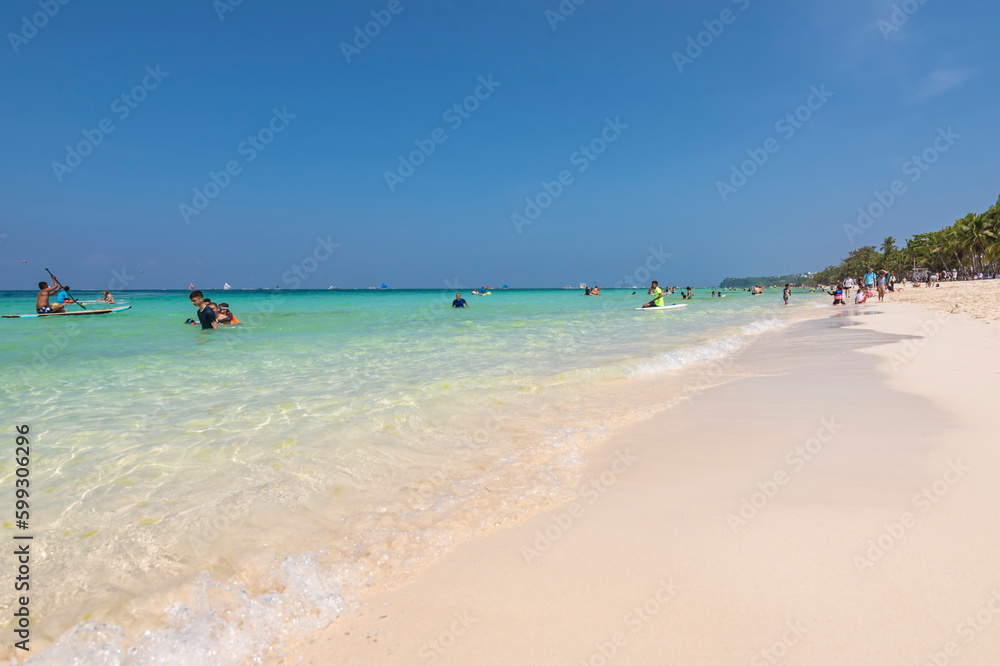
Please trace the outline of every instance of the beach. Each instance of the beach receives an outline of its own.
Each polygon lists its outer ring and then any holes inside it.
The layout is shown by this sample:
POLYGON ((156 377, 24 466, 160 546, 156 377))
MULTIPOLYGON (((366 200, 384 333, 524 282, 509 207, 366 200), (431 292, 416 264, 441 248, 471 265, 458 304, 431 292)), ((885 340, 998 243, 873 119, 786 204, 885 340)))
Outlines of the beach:
POLYGON ((616 430, 589 455, 573 497, 555 508, 462 543, 407 583, 369 596, 363 610, 343 617, 269 663, 296 664, 845 664, 992 664, 1000 650, 1000 535, 995 526, 1000 461, 990 407, 1000 385, 1000 345, 990 321, 996 282, 972 282, 890 294, 885 303, 827 309, 817 317, 760 337, 723 365, 689 369, 687 397, 647 418, 616 430), (967 305, 952 315, 955 302, 967 305))
MULTIPOLYGON (((761 298, 735 293, 721 300, 699 290, 685 308, 663 312, 636 312, 646 295, 610 289, 597 299, 562 290, 504 290, 472 298, 469 309, 451 309, 453 294, 439 290, 227 291, 224 296, 243 324, 208 332, 183 323, 193 312, 186 292, 121 292, 115 296, 131 310, 107 316, 4 320, 4 363, 0 371, 8 435, 21 426, 32 447, 29 534, 41 544, 31 562, 39 583, 31 589, 33 663, 142 664, 182 659, 186 663, 238 664, 279 655, 316 631, 372 607, 368 598, 381 590, 402 588, 459 544, 571 502, 593 452, 619 429, 682 401, 687 392, 730 381, 742 372, 731 361, 755 343, 799 321, 827 314, 820 297, 799 291, 788 308, 774 292, 761 298)), ((5 292, 0 297, 3 312, 30 312, 32 293, 5 292)), ((8 459, 0 470, 11 484, 16 470, 8 459)), ((15 612, 10 599, 0 599, 0 612, 15 612)))
POLYGON ((996 320, 1000 318, 1000 280, 976 280, 974 281, 940 282, 938 287, 913 287, 911 282, 904 287, 897 285, 896 292, 891 295, 893 302, 917 303, 936 310, 954 313, 965 313, 976 319, 996 320))

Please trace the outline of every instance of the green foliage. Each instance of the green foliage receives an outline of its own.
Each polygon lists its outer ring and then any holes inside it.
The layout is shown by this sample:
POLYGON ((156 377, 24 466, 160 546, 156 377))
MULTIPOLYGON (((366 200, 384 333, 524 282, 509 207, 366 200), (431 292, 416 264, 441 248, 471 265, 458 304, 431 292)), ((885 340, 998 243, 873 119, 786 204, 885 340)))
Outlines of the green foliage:
POLYGON ((870 268, 876 271, 883 270, 900 278, 911 277, 914 268, 920 267, 938 271, 957 269, 977 272, 994 273, 1000 270, 1000 197, 998 203, 983 213, 971 213, 938 231, 916 234, 907 240, 905 247, 900 248, 893 236, 886 237, 879 247, 865 246, 854 250, 836 266, 830 266, 814 275, 816 284, 836 284, 849 275, 857 279, 870 268))
POLYGON ((803 284, 811 286, 814 284, 814 277, 808 274, 801 273, 781 276, 765 276, 738 278, 726 278, 720 283, 719 288, 746 288, 758 285, 769 286, 789 284, 796 286, 803 284))

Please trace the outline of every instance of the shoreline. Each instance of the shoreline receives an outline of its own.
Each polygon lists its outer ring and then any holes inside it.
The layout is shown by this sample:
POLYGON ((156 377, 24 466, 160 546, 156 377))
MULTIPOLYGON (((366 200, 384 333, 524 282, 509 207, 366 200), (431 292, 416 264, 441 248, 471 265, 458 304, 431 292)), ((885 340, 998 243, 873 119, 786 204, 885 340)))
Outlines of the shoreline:
MULTIPOLYGON (((695 312, 694 324, 677 317, 650 318, 619 307, 621 298, 596 312, 592 306, 564 308, 590 316, 553 317, 534 299, 527 306, 544 310, 547 326, 535 329, 561 343, 548 358, 554 369, 534 376, 522 372, 534 359, 524 356, 518 373, 494 386, 444 372, 434 386, 414 385, 413 394, 436 390, 436 401, 405 401, 379 418, 371 452, 401 461, 400 472, 379 486, 377 472, 393 471, 358 446, 324 452, 320 444, 340 441, 304 427, 300 417, 317 395, 324 402, 332 384, 297 381, 299 370, 280 376, 299 398, 260 393, 256 406, 244 400, 245 386, 257 387, 273 373, 244 369, 239 382, 221 381, 206 403, 186 393, 183 401, 141 395, 149 410, 128 410, 131 403, 103 395, 104 402, 118 406, 118 429, 101 426, 116 435, 115 446, 97 446, 86 427, 75 444, 51 453, 104 469, 103 503, 117 509, 115 526, 101 520, 111 511, 60 517, 49 525, 54 533, 82 535, 68 544, 95 544, 62 576, 77 583, 59 608, 40 593, 37 607, 50 611, 37 619, 35 637, 45 659, 60 659, 71 651, 88 652, 81 638, 96 631, 122 650, 137 650, 139 660, 173 652, 172 643, 194 640, 201 655, 222 648, 231 656, 265 653, 288 638, 287 617, 293 617, 298 636, 354 608, 374 590, 401 585, 457 544, 569 501, 587 455, 612 431, 676 402, 694 377, 698 390, 730 379, 731 359, 789 318, 817 316, 820 311, 803 301, 798 308, 706 308, 695 312), (192 431, 186 445, 201 461, 183 476, 188 490, 179 504, 170 484, 134 485, 135 472, 116 474, 115 466, 132 467, 122 452, 171 452, 158 476, 191 458, 170 441, 170 430, 150 428, 144 416, 132 431, 131 414, 142 412, 158 424, 182 424, 192 431), (250 467, 255 488, 199 481, 223 460, 250 467), (360 480, 328 485, 310 497, 301 481, 320 480, 330 470, 367 475, 360 480), (138 540, 152 545, 138 555, 123 548, 138 540), (446 448, 433 442, 453 443, 452 456, 435 456, 446 448), (281 415, 273 429, 255 429, 281 415), (137 501, 113 504, 125 492, 137 501), (75 615, 76 599, 85 599, 86 608, 75 615), (126 565, 126 575, 105 575, 126 565)), ((294 352, 307 353, 311 365, 336 357, 318 355, 308 328, 296 347, 280 352, 285 364, 294 352)), ((166 355, 152 356, 166 380, 185 379, 166 355)), ((39 432, 43 446, 73 441, 65 429, 39 432)), ((84 344, 101 351, 97 335, 78 339, 80 355, 95 358, 84 344)), ((237 348, 214 349, 215 357, 240 362, 237 348)), ((73 477, 62 476, 55 491, 71 495, 73 477)), ((372 390, 358 382, 357 401, 371 401, 372 390)), ((367 366, 376 380, 395 366, 367 366)), ((258 347, 268 330, 250 331, 258 347)), ((97 417, 71 421, 96 427, 97 417)), ((54 558, 45 564, 54 570, 63 562, 54 558)), ((53 493, 49 505, 66 507, 53 493)))
POLYGON ((757 341, 737 366, 750 377, 706 388, 668 410, 616 432, 590 456, 576 500, 463 543, 401 587, 371 595, 360 614, 340 618, 307 641, 285 648, 281 664, 364 663, 662 663, 665 653, 676 663, 741 663, 787 653, 789 663, 919 663, 953 643, 966 660, 1000 650, 1000 631, 964 642, 954 626, 988 599, 1000 580, 995 572, 1000 539, 991 529, 990 508, 999 498, 989 479, 1000 470, 1000 456, 989 450, 988 398, 998 384, 996 363, 981 362, 1000 355, 989 330, 967 316, 931 313, 926 305, 886 303, 834 312, 833 317, 798 324, 757 341), (922 488, 931 488, 932 498, 913 503, 922 488))

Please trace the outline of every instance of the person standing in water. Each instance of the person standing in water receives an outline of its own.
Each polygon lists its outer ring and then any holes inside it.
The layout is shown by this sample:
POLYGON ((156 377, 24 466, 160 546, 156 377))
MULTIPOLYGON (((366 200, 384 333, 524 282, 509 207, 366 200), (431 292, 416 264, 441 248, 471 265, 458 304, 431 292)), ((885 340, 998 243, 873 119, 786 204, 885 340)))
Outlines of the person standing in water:
POLYGON ((785 283, 787 284, 784 286, 783 295, 784 304, 787 306, 789 304, 790 294, 790 284, 785 283))
POLYGON ((654 299, 642 306, 643 308, 654 307, 662 307, 664 304, 662 292, 661 288, 658 285, 658 281, 653 280, 647 292, 648 295, 655 295, 654 299))
POLYGON ((460 308, 469 307, 467 301, 463 298, 462 298, 460 293, 456 293, 455 298, 452 304, 452 308, 460 308))
POLYGON ((219 326, 216 321, 216 312, 210 307, 210 303, 199 289, 191 292, 189 297, 193 305, 198 308, 198 319, 203 329, 215 329, 219 326))

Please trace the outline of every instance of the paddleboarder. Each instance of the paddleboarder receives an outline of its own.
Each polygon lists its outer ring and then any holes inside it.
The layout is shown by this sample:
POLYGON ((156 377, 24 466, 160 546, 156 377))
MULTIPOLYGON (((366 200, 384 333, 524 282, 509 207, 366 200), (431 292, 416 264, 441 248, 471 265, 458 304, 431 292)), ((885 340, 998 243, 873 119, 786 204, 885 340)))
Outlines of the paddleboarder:
POLYGON ((662 307, 664 304, 662 290, 658 285, 658 281, 654 280, 647 292, 647 295, 655 295, 654 299, 648 303, 644 304, 642 308, 655 307, 662 307))
POLYGON ((50 287, 46 282, 42 281, 38 282, 39 291, 36 297, 36 314, 49 314, 64 311, 66 306, 62 303, 49 303, 50 296, 65 288, 59 282, 56 277, 52 275, 54 285, 50 287))

